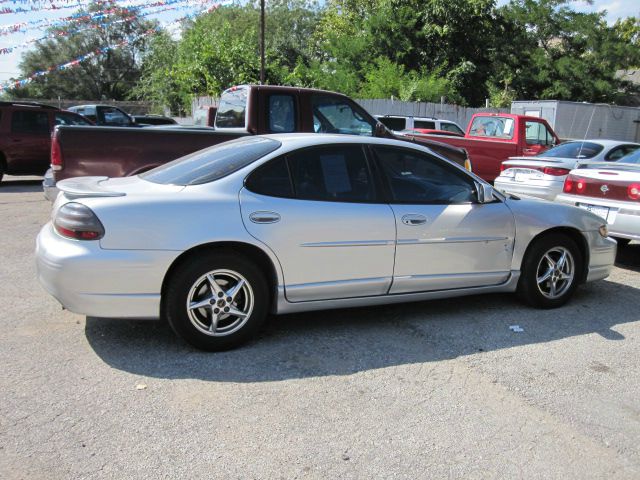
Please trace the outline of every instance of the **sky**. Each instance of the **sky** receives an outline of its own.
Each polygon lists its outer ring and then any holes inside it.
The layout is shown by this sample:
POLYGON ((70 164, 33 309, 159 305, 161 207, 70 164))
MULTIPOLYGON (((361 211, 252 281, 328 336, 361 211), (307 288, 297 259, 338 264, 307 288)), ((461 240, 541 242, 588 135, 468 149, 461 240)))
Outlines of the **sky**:
MULTIPOLYGON (((53 5, 70 5, 72 0, 0 0, 0 33, 3 26, 11 25, 21 22, 30 22, 44 19, 52 21, 71 15, 76 11, 72 8, 55 11, 2 14, 2 8, 9 8, 13 9, 53 5)), ((583 1, 571 2, 575 10, 586 12, 607 11, 607 22, 614 23, 616 19, 632 16, 640 16, 640 0, 594 0, 591 5, 583 1)), ((171 6, 185 6, 177 11, 168 11, 145 17, 151 19, 157 19, 163 26, 171 23, 187 14, 193 14, 202 10, 202 2, 210 1, 208 5, 216 4, 216 0, 184 0, 171 6)), ((10 78, 18 78, 20 73, 18 66, 22 54, 34 45, 30 43, 24 48, 18 48, 7 54, 0 53, 0 83, 4 82, 10 78)), ((25 32, 0 36, 0 49, 13 47, 41 37, 45 34, 44 30, 30 29, 25 32)), ((130 5, 141 5, 158 2, 158 0, 123 0, 117 3, 123 6, 130 5)), ((509 0, 497 0, 498 5, 505 5, 509 0)), ((79 3, 87 4, 89 0, 74 0, 79 3)), ((164 7, 160 6, 149 10, 157 10, 164 7)), ((173 27, 178 27, 174 22, 173 27)))

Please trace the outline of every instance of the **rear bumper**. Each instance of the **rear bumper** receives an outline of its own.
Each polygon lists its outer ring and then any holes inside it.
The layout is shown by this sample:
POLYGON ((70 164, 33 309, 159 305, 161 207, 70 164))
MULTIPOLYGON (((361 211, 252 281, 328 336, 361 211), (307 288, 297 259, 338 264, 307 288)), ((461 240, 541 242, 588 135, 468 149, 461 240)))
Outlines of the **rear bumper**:
POLYGON ((550 200, 554 200, 556 196, 562 192, 563 186, 563 182, 547 181, 537 181, 533 180, 528 183, 511 181, 498 177, 494 182, 494 186, 501 191, 518 195, 523 195, 550 200))
POLYGON ((604 202, 599 199, 588 197, 579 197, 572 195, 560 194, 555 200, 559 202, 575 206, 579 203, 605 207, 610 209, 606 220, 608 224, 609 235, 615 237, 626 238, 632 240, 640 240, 640 204, 634 205, 629 202, 618 202, 612 201, 604 202))
POLYGON ((63 238, 54 231, 50 223, 42 228, 37 238, 36 245, 36 263, 38 280, 42 286, 66 308, 72 312, 89 316, 119 318, 158 318, 160 310, 160 295, 162 282, 169 267, 180 252, 163 251, 106 250, 101 248, 98 241, 79 241, 63 238))
POLYGON ((46 199, 53 203, 56 199, 59 192, 55 185, 55 182, 51 168, 44 174, 43 187, 44 195, 46 199))

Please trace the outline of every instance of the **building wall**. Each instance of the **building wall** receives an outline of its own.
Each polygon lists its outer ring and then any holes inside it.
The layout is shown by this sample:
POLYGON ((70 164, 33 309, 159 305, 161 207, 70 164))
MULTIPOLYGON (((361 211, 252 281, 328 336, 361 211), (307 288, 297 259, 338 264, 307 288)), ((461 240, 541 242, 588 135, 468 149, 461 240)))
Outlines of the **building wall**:
POLYGON ((598 138, 640 142, 640 108, 615 106, 604 104, 595 104, 560 101, 517 101, 512 103, 511 113, 518 114, 532 114, 536 112, 550 123, 560 138, 565 139, 577 139, 598 138))

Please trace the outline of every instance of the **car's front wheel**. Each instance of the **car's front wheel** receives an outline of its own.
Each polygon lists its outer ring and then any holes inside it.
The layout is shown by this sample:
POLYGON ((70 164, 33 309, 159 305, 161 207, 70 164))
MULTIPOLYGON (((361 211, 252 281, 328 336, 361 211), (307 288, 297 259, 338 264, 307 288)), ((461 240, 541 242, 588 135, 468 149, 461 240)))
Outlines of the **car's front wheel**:
POLYGON ((517 291, 519 297, 527 303, 538 308, 554 308, 565 304, 572 296, 579 282, 583 259, 580 250, 572 239, 562 234, 549 234, 535 241, 528 251, 524 259, 517 291))
POLYGON ((210 252, 192 258, 178 267, 169 282, 165 295, 165 311, 169 324, 178 335, 196 347, 204 350, 215 351, 233 348, 249 340, 257 331, 264 321, 268 312, 269 300, 268 286, 263 274, 253 263, 241 256, 231 253, 216 253, 210 252))

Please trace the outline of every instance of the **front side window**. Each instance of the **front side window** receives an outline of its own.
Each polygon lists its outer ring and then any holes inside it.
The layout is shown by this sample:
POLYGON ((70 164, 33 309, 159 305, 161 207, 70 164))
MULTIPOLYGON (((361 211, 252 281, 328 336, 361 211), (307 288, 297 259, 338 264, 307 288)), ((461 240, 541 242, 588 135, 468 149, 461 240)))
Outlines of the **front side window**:
POLYGON ((342 146, 319 147, 298 151, 288 156, 288 162, 293 181, 296 198, 307 200, 340 201, 351 202, 370 202, 374 200, 375 196, 372 180, 363 149, 360 145, 340 145, 342 146))
POLYGON ((187 186, 208 183, 224 177, 252 163, 279 148, 281 143, 272 139, 260 137, 247 137, 234 140, 198 151, 141 174, 140 178, 155 183, 187 186))
POLYGON ((233 88, 224 92, 221 97, 215 120, 215 128, 245 128, 245 122, 248 94, 248 88, 243 87, 233 88))
POLYGON ((269 131, 273 133, 290 133, 296 131, 296 116, 294 98, 292 95, 274 95, 269 96, 268 102, 269 104, 269 131))
POLYGON ((90 125, 92 124, 81 116, 63 112, 57 112, 54 117, 55 125, 90 125))
POLYGON ((313 95, 312 100, 312 107, 314 119, 314 128, 316 133, 327 133, 350 134, 372 136, 374 132, 375 124, 364 116, 356 109, 343 99, 324 95, 313 95))
POLYGON ((50 131, 48 114, 47 112, 33 111, 14 111, 12 117, 12 125, 11 129, 13 133, 40 134, 49 134, 50 131))
POLYGON ((395 147, 375 146, 374 150, 382 171, 390 190, 392 202, 411 204, 448 204, 471 203, 476 201, 475 188, 472 179, 430 155, 395 147))
POLYGON ((123 126, 128 126, 131 122, 131 120, 125 113, 118 109, 113 107, 102 107, 99 112, 102 118, 102 122, 104 125, 123 126))

